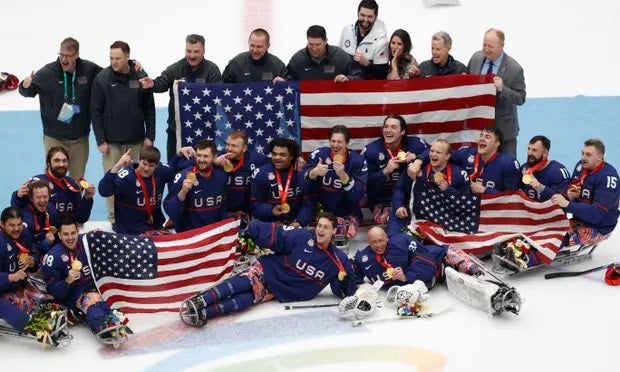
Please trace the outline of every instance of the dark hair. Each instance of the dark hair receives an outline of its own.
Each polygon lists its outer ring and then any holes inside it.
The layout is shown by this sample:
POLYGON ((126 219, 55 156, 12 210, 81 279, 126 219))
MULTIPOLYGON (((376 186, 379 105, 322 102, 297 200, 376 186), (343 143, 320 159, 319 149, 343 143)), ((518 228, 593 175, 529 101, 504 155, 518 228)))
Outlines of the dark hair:
POLYGON ((44 181, 39 179, 29 183, 28 188, 28 196, 31 200, 33 196, 34 189, 46 188, 48 190, 48 194, 50 194, 50 187, 48 183, 44 181))
POLYGON ((332 137, 335 134, 340 133, 344 135, 346 143, 349 143, 350 139, 350 133, 348 127, 347 127, 343 125, 335 125, 330 129, 330 133, 329 137, 330 141, 332 137))
POLYGON ((405 120, 401 115, 395 114, 390 114, 392 115, 388 115, 384 120, 383 123, 384 127, 386 122, 388 119, 395 119, 399 121, 400 123, 401 132, 403 129, 407 134, 407 125, 405 120))
POLYGON ((399 57, 397 61, 397 68, 399 76, 403 74, 407 68, 408 65, 413 61, 415 61, 411 54, 412 44, 411 38, 408 32, 403 29, 398 29, 394 31, 389 40, 388 47, 390 64, 394 56, 393 55, 392 50, 390 46, 391 42, 394 37, 399 37, 403 44, 403 50, 399 57))
POLYGON ((6 223, 9 219, 14 218, 18 218, 23 219, 23 216, 20 210, 15 207, 6 207, 2 212, 0 216, 0 220, 2 223, 6 223))
POLYGON ((494 134, 498 142, 500 142, 500 145, 503 141, 503 137, 501 133, 497 127, 493 126, 486 126, 480 131, 483 132, 488 132, 494 134))
POLYGON ((160 162, 161 156, 160 152, 156 147, 152 146, 144 146, 141 150, 139 156, 139 160, 144 160, 148 163, 152 164, 156 164, 160 162))
POLYGON ((212 140, 202 140, 196 145, 196 150, 200 150, 209 149, 211 150, 211 154, 215 157, 217 153, 217 148, 215 142, 212 140))
POLYGON ((322 211, 317 217, 317 221, 322 218, 328 219, 331 223, 332 224, 332 228, 336 228, 338 224, 337 219, 337 218, 333 213, 325 211, 322 211))
POLYGON ((116 41, 110 45, 110 49, 118 49, 120 48, 124 54, 129 54, 130 52, 130 48, 128 44, 126 42, 122 41, 116 41))
POLYGON ((254 35, 258 37, 265 37, 266 44, 269 45, 270 43, 270 34, 265 29, 261 28, 256 28, 258 29, 254 29, 250 34, 250 38, 253 34, 254 35))
POLYGON ((313 25, 308 28, 307 33, 307 38, 321 38, 322 40, 326 40, 327 38, 326 31, 324 27, 319 25, 313 25))
POLYGON ((65 216, 61 218, 57 226, 59 231, 60 231, 61 227, 63 226, 70 225, 74 225, 79 231, 79 226, 77 221, 72 217, 68 216, 65 216))
POLYGON ((205 45, 205 39, 202 35, 196 34, 188 34, 185 39, 186 43, 193 44, 200 43, 204 49, 205 45))
POLYGON ((362 7, 363 8, 374 10, 375 16, 378 16, 379 5, 378 4, 375 0, 363 0, 359 3, 357 13, 358 11, 358 14, 362 7))
POLYGON ((551 146, 550 140, 546 137, 542 135, 538 135, 533 137, 532 138, 529 142, 529 144, 533 144, 539 141, 540 141, 544 149, 549 150, 550 150, 550 144, 551 146))
POLYGON ((51 164, 51 158, 58 152, 62 152, 67 158, 69 162, 69 155, 65 147, 63 146, 52 146, 48 151, 46 157, 46 166, 48 169, 51 164))
POLYGON ((79 42, 75 39, 71 37, 67 37, 61 42, 60 47, 61 49, 72 50, 79 52, 79 42))
POLYGON ((278 137, 270 141, 268 145, 268 149, 270 153, 273 151, 274 147, 278 146, 279 147, 283 147, 287 148, 293 160, 298 158, 301 154, 300 145, 294 140, 288 138, 278 137))
POLYGON ((604 143, 600 140, 595 138, 593 138, 585 141, 584 144, 586 146, 592 146, 600 153, 604 155, 605 151, 605 147, 604 143))

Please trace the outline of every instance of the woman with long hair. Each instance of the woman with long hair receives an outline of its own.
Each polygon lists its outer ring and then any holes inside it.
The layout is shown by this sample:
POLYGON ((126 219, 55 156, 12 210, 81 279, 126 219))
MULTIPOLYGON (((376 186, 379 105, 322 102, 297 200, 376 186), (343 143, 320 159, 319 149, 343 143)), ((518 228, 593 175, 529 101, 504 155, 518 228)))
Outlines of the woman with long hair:
POLYGON ((419 73, 418 64, 415 58, 411 54, 412 44, 410 36, 408 32, 402 29, 397 29, 392 34, 389 45, 390 69, 386 79, 393 80, 413 78, 419 73))

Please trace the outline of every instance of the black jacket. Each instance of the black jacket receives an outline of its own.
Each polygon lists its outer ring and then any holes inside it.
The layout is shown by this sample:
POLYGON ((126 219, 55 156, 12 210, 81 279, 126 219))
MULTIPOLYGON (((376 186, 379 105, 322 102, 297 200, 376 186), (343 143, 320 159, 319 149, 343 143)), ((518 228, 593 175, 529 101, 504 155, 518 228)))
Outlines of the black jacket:
POLYGON ((351 80, 363 79, 363 74, 358 65, 354 64, 350 56, 340 48, 332 45, 328 45, 326 54, 320 63, 316 63, 311 57, 307 48, 301 49, 292 56, 287 67, 287 80, 333 80, 336 76, 341 74, 346 76, 351 80))
POLYGON ((132 64, 130 62, 130 72, 126 74, 115 73, 111 67, 107 67, 98 74, 92 89, 91 106, 93 128, 97 144, 100 145, 104 142, 125 144, 138 142, 144 140, 145 136, 151 140, 155 141, 155 108, 152 90, 143 90, 138 80, 148 75, 144 71, 136 72, 132 64))
POLYGON ((29 88, 23 88, 23 80, 19 85, 19 93, 25 97, 34 97, 39 94, 40 112, 44 135, 60 139, 68 139, 72 140, 89 135, 90 129, 91 116, 90 107, 91 90, 96 76, 103 68, 92 62, 77 58, 75 71, 75 80, 73 74, 67 73, 67 88, 68 98, 65 102, 64 93, 64 82, 63 71, 58 60, 51 62, 36 72, 29 88), (80 112, 74 115, 70 123, 57 121, 62 105, 66 102, 80 105, 80 112), (75 102, 71 102, 73 95, 73 80, 75 87, 75 102))
POLYGON ((154 86, 153 91, 159 93, 169 91, 170 98, 168 108, 168 131, 174 133, 176 126, 175 121, 174 100, 173 85, 175 80, 183 79, 187 82, 214 83, 222 82, 222 77, 219 68, 212 62, 208 60, 203 60, 197 71, 192 71, 185 58, 184 58, 167 67, 154 81, 154 86))
POLYGON ((279 76, 283 78, 286 76, 286 68, 283 62, 277 57, 267 52, 260 60, 253 60, 249 52, 245 52, 239 54, 230 60, 223 73, 223 81, 226 83, 241 83, 265 81, 270 81, 279 76))
POLYGON ((420 70, 419 78, 420 77, 441 76, 468 73, 468 68, 462 63, 455 59, 449 54, 446 65, 442 67, 434 63, 432 59, 422 62, 418 67, 420 70))

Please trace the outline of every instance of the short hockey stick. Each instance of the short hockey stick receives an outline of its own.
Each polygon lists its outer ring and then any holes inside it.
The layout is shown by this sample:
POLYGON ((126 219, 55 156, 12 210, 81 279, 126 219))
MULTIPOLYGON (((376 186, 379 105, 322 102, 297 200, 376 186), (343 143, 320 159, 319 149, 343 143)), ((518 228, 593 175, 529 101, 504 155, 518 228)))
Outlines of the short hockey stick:
MULTIPOLYGON (((578 276, 598 271, 602 270, 608 267, 611 264, 608 264, 600 266, 597 267, 582 271, 561 272, 557 272, 545 274, 545 279, 550 279, 564 277, 571 277, 578 276)), ((617 263, 610 263, 617 266, 619 264, 617 263)))
POLYGON ((300 305, 284 305, 284 309, 287 310, 303 309, 314 308, 332 307, 339 306, 339 305, 340 304, 337 303, 333 304, 320 304, 300 305))

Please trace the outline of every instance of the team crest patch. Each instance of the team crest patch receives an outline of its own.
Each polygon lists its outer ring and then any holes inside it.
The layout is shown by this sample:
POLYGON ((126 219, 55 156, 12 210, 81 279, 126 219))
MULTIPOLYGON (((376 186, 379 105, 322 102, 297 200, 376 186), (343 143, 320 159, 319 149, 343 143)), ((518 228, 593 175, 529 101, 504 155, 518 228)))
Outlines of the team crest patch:
POLYGON ((141 186, 139 181, 137 179, 136 181, 136 186, 139 187, 141 186))
POLYGON ((577 170, 578 172, 582 170, 583 166, 582 168, 582 164, 578 164, 576 168, 576 172, 577 170))
POLYGON ((8 242, 7 244, 7 250, 9 253, 12 249, 12 247, 8 242))
POLYGON ((350 40, 346 40, 344 44, 346 48, 350 47, 351 43, 351 42, 350 40))
POLYGON ((269 172, 268 177, 268 179, 272 181, 273 180, 275 179, 275 174, 273 172, 269 172))
POLYGON ((473 163, 474 161, 474 155, 470 155, 467 160, 468 163, 473 163))
POLYGON ((385 155, 383 153, 379 153, 378 158, 381 162, 382 161, 385 159, 385 155))
POLYGON ((67 255, 63 254, 61 257, 62 262, 67 262, 69 261, 69 257, 67 255))
POLYGON ((326 158, 325 163, 329 165, 333 162, 332 161, 331 158, 326 158))
POLYGON ((368 257, 369 256, 365 255, 363 256, 362 256, 361 260, 363 261, 361 262, 366 262, 368 261, 368 257))
POLYGON ((52 182, 49 182, 50 191, 51 190, 55 189, 54 188, 54 186, 52 182))
POLYGON ((310 245, 311 247, 314 246, 314 242, 311 238, 310 241, 309 239, 307 243, 309 247, 310 245))

